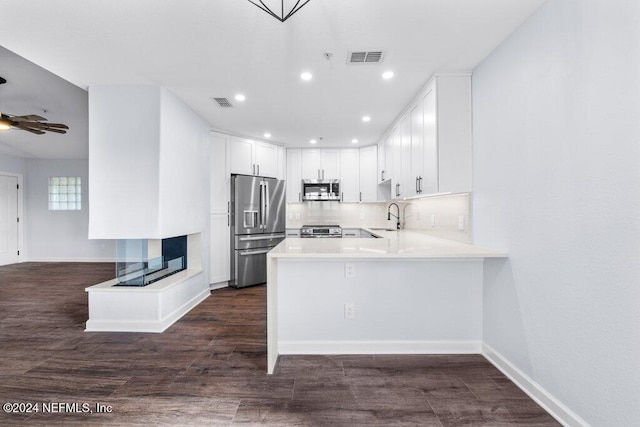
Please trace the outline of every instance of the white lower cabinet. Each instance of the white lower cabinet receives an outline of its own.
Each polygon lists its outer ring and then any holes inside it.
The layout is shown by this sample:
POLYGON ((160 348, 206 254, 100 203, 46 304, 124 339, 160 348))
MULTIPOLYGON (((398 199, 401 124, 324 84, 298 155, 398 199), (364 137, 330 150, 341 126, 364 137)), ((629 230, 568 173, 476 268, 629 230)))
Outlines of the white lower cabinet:
POLYGON ((230 278, 230 239, 229 214, 210 214, 210 254, 209 252, 210 266, 209 283, 213 284, 228 281, 230 278))

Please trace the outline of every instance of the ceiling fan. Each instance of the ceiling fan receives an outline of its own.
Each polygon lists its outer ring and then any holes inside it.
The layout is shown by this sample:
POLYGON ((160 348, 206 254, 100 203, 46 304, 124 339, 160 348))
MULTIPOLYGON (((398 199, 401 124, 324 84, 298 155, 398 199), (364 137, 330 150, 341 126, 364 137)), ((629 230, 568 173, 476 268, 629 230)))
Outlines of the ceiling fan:
MULTIPOLYGON (((52 132, 62 134, 66 134, 66 130, 69 129, 67 125, 59 123, 48 123, 46 118, 36 115, 22 115, 18 116, 14 115, 6 114, 0 112, 0 131, 14 129, 25 130, 32 133, 40 135, 46 132, 52 132)), ((4 78, 0 77, 0 84, 7 83, 4 78)))
POLYGON ((59 123, 46 123, 47 119, 37 115, 27 115, 17 116, 0 113, 0 130, 19 129, 28 131, 32 133, 40 135, 46 132, 52 132, 62 134, 66 134, 66 130, 69 129, 67 125, 59 123))

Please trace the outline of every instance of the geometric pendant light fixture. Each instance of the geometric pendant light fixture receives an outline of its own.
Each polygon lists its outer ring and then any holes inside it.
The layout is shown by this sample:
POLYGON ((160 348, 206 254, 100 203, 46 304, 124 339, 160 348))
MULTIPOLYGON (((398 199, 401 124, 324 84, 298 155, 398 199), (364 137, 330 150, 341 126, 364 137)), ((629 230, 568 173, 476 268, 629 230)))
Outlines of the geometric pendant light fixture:
MULTIPOLYGON (((277 1, 259 0, 256 1, 252 0, 246 0, 248 1, 268 14, 281 22, 285 22, 289 18, 297 12, 311 0, 297 0, 292 8, 289 4, 285 9, 285 0, 280 0, 279 5, 277 1), (264 3, 271 3, 271 7, 264 3)), ((293 3, 293 1, 287 3, 293 3)))

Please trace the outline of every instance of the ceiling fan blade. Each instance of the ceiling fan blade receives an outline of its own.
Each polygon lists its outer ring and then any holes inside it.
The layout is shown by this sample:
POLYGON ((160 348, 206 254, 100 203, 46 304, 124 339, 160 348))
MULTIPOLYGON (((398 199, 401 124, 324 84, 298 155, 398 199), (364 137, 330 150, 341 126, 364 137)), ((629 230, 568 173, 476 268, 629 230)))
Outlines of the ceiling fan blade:
POLYGON ((12 116, 8 117, 10 120, 18 122, 31 121, 47 121, 47 119, 37 115, 24 115, 22 116, 12 116))
POLYGON ((29 132, 40 135, 46 133, 43 131, 38 129, 34 129, 29 127, 19 125, 15 127, 22 130, 30 131, 29 132))
POLYGON ((66 130, 54 128, 46 128, 48 129, 43 129, 49 132, 52 132, 60 134, 66 134, 66 130))
POLYGON ((50 128, 56 128, 65 129, 69 129, 69 127, 67 125, 59 123, 46 123, 46 125, 50 128))

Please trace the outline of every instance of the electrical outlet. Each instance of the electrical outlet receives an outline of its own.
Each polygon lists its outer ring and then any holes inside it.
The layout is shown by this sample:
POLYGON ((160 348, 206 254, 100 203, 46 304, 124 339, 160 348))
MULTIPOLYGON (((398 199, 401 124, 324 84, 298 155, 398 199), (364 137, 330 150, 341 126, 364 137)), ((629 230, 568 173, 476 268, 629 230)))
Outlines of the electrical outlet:
POLYGON ((432 228, 435 227, 436 219, 434 214, 433 213, 430 217, 430 223, 432 228))
POLYGON ((360 217, 359 215, 361 221, 365 221, 365 213, 360 213, 360 217))
POLYGON ((345 319, 355 319, 355 304, 351 303, 345 303, 344 308, 344 315, 345 319))
POLYGON ((296 212, 295 214, 295 218, 296 220, 300 220, 300 216, 301 217, 299 212, 296 212))
POLYGON ((356 276, 355 271, 355 265, 352 263, 345 263, 345 278, 353 278, 356 276))
POLYGON ((287 215, 287 219, 289 220, 293 220, 293 213, 288 213, 287 215))
POLYGON ((458 230, 460 231, 464 231, 465 227, 465 218, 463 215, 459 215, 461 216, 458 216, 458 230))

